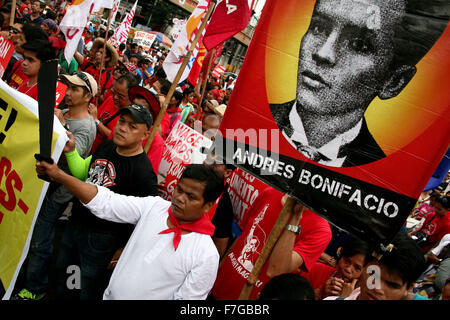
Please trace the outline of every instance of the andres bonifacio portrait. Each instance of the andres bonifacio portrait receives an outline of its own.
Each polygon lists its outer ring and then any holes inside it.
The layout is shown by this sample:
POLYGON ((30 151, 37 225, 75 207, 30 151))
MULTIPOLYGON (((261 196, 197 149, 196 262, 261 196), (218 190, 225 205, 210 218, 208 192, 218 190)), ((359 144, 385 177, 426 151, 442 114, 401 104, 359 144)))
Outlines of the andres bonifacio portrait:
POLYGON ((369 131, 364 115, 371 102, 377 97, 383 100, 394 98, 405 88, 417 72, 416 65, 427 53, 445 30, 449 19, 450 4, 448 0, 316 0, 309 27, 301 39, 298 64, 296 99, 280 104, 271 104, 270 108, 276 122, 285 137, 297 150, 310 159, 319 163, 334 167, 349 167, 362 165, 381 159, 386 156, 369 131))

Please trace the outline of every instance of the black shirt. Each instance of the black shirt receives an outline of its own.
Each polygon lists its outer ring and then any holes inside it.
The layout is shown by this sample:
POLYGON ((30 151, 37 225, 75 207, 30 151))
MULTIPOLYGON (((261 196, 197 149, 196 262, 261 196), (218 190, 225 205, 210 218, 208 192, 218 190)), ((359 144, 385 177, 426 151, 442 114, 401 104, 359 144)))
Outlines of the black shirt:
MULTIPOLYGON (((215 229, 213 237, 218 238, 231 238, 232 236, 233 209, 231 200, 229 194, 227 190, 225 190, 218 204, 214 215, 211 221, 214 225, 215 229)), ((229 188, 227 185, 225 189, 229 188)))
MULTIPOLYGON (((158 195, 157 186, 157 177, 153 170, 152 165, 145 152, 134 156, 128 157, 119 155, 116 151, 116 146, 112 140, 105 140, 98 148, 92 156, 88 176, 86 182, 106 187, 118 194, 142 197, 158 195)), ((76 201, 73 205, 72 212, 73 221, 79 223, 90 230, 98 232, 105 232, 117 235, 130 235, 130 231, 134 226, 127 224, 117 223, 98 218, 82 205, 80 201, 76 201)))

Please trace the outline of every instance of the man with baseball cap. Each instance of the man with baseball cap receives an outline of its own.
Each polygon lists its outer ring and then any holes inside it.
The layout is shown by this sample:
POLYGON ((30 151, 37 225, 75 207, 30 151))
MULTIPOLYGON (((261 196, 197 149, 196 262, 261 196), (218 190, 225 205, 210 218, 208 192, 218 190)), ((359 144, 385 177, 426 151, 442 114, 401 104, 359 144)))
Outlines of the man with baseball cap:
MULTIPOLYGON (((43 298, 48 288, 48 279, 49 265, 53 251, 52 245, 54 236, 55 224, 62 214, 73 197, 72 193, 68 191, 65 187, 55 182, 52 182, 47 193, 37 219, 34 229, 28 256, 28 262, 26 270, 26 278, 24 288, 14 297, 17 299, 38 300, 43 298)), ((89 104, 93 97, 97 92, 97 84, 92 76, 84 72, 76 72, 72 75, 62 75, 62 79, 67 85, 65 97, 65 104, 67 108, 63 110, 55 109, 55 114, 66 129, 70 131, 74 141, 74 147, 82 157, 86 157, 89 153, 96 135, 96 126, 93 117, 89 114, 88 109, 89 104)), ((65 172, 70 173, 65 157, 62 157, 58 164, 65 172)))
MULTIPOLYGON (((92 155, 85 159, 80 156, 74 146, 74 140, 72 135, 68 132, 69 140, 64 150, 71 173, 76 177, 91 184, 105 187, 117 193, 136 197, 157 196, 157 179, 150 162, 142 147, 143 141, 148 138, 153 119, 149 111, 141 105, 131 104, 120 110, 112 139, 105 140, 92 155)), ((134 225, 118 223, 107 221, 96 216, 79 201, 75 200, 72 209, 72 215, 63 232, 56 260, 57 284, 56 292, 58 298, 67 298, 70 293, 66 284, 68 279, 67 268, 74 263, 72 256, 80 257, 81 292, 79 297, 83 300, 95 300, 101 298, 108 282, 108 266, 117 250, 124 247, 133 230, 134 225)))

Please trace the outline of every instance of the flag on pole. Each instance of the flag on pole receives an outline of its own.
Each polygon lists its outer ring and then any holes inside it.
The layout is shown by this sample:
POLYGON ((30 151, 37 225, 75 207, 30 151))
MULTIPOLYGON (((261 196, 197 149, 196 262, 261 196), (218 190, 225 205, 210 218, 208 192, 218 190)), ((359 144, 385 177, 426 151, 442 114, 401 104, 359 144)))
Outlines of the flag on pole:
POLYGON ((96 0, 94 4, 94 6, 92 12, 99 12, 101 9, 102 8, 112 9, 113 8, 114 0, 96 0))
POLYGON ((111 21, 113 22, 115 21, 118 10, 120 4, 120 0, 115 0, 113 4, 112 10, 112 14, 111 21))
POLYGON ((216 49, 214 50, 209 51, 204 60, 204 62, 202 68, 202 82, 206 81, 206 77, 208 76, 208 67, 210 64, 212 69, 213 68, 214 68, 216 61, 221 55, 223 50, 224 44, 224 42, 223 42, 213 49, 216 49), (210 63, 211 60, 211 64, 210 63))
POLYGON ((220 65, 215 68, 214 69, 212 72, 212 76, 218 79, 219 79, 221 74, 225 72, 225 67, 220 65))
POLYGON ((66 61, 70 64, 82 35, 83 30, 87 23, 90 15, 93 9, 94 4, 93 0, 78 0, 68 7, 66 13, 63 18, 60 24, 60 28, 65 36, 66 42, 66 46, 64 50, 64 54, 66 61))
POLYGON ((136 8, 138 1, 136 1, 133 6, 130 12, 128 13, 127 13, 119 27, 115 30, 114 34, 108 39, 108 42, 111 43, 114 47, 118 48, 121 42, 122 43, 126 43, 134 16, 136 8))
POLYGON ((254 0, 235 0, 232 5, 229 1, 223 1, 218 1, 218 2, 214 12, 211 17, 210 24, 204 36, 203 42, 208 51, 230 38, 237 33, 245 29, 249 22, 251 15, 254 0))
MULTIPOLYGON (((199 0, 197 7, 193 11, 186 24, 182 27, 177 39, 174 43, 163 64, 163 68, 169 81, 173 82, 176 75, 184 59, 187 54, 201 24, 206 15, 210 2, 210 0, 199 0)), ((201 47, 202 40, 203 36, 201 36, 180 79, 180 82, 184 81, 188 76, 192 69, 195 60, 201 47)))
POLYGON ((206 52, 207 52, 206 48, 202 45, 198 53, 195 61, 187 79, 187 80, 191 85, 195 86, 197 83, 200 73, 202 70, 202 66, 204 65, 206 52))

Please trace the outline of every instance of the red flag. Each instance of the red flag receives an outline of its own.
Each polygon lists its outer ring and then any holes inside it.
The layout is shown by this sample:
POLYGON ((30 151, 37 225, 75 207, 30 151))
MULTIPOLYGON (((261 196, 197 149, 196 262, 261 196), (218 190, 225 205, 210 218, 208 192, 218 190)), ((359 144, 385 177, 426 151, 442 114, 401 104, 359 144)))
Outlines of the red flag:
POLYGON ((206 77, 208 73, 208 67, 211 60, 211 69, 213 69, 216 61, 221 55, 223 50, 224 44, 224 42, 223 42, 217 46, 214 51, 210 50, 206 56, 203 61, 202 70, 202 81, 205 81, 206 77))
POLYGON ((197 57, 194 63, 187 79, 188 82, 194 86, 196 85, 203 65, 206 53, 206 49, 203 44, 199 50, 197 57))
POLYGON ((215 47, 219 44, 227 40, 237 33, 243 30, 248 25, 251 15, 254 0, 235 0, 232 4, 227 1, 220 1, 217 6, 211 18, 210 23, 204 37, 203 42, 208 51, 215 47))

